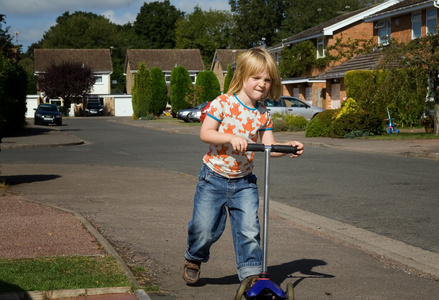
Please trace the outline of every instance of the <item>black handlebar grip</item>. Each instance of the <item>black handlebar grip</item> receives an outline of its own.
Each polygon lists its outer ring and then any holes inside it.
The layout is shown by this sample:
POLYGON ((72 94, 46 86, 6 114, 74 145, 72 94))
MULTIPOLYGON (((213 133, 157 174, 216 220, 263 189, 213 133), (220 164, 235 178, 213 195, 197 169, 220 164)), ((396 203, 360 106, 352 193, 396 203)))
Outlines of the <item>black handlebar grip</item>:
MULTIPOLYGON (((297 147, 290 146, 286 145, 271 145, 271 150, 272 152, 285 153, 289 153, 296 154, 297 152, 297 147)), ((247 151, 260 152, 264 152, 266 147, 266 145, 262 144, 248 144, 247 149, 247 151)))

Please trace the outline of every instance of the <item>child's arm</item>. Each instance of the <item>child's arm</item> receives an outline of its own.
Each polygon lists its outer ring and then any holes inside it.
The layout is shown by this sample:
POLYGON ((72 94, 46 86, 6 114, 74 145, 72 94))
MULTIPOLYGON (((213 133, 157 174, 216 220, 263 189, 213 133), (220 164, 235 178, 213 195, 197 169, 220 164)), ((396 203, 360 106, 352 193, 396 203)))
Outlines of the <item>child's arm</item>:
MULTIPOLYGON (((304 148, 303 144, 297 141, 291 141, 284 143, 276 143, 275 140, 273 133, 270 129, 266 131, 261 131, 260 134, 260 138, 262 143, 266 145, 271 145, 275 144, 282 145, 286 145, 296 147, 296 145, 298 150, 296 154, 293 154, 289 157, 296 157, 300 156, 303 152, 303 148, 304 148)), ((271 156, 274 157, 280 157, 285 155, 287 154, 283 153, 271 152, 271 156)))
POLYGON ((220 124, 218 121, 211 117, 207 116, 204 121, 201 128, 200 133, 200 137, 203 142, 216 145, 223 144, 231 144, 234 150, 243 152, 247 148, 248 142, 244 138, 231 134, 218 132, 218 128, 220 124))

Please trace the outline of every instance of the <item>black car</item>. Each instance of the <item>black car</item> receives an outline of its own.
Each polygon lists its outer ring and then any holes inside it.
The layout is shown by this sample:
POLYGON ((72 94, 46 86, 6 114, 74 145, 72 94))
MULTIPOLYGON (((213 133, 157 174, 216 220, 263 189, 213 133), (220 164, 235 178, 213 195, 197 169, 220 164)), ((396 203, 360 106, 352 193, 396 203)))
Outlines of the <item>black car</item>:
POLYGON ((87 116, 96 115, 102 116, 104 111, 104 107, 97 102, 91 102, 86 104, 85 112, 87 116))
POLYGON ((59 126, 63 125, 62 124, 62 115, 57 104, 39 104, 39 105, 36 110, 35 108, 34 119, 34 123, 35 125, 40 124, 55 124, 59 126))

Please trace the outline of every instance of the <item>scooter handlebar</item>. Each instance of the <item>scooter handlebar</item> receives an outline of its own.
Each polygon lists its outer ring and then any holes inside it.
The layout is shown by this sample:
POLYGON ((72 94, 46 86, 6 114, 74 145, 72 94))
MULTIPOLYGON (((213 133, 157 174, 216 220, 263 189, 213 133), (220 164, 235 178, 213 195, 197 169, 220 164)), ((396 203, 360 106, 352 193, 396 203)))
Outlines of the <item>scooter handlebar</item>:
POLYGON ((296 154, 297 152, 297 147, 290 146, 286 145, 274 145, 254 144, 248 144, 247 149, 247 151, 258 152, 264 152, 266 148, 271 147, 271 151, 273 152, 284 153, 289 153, 296 154))

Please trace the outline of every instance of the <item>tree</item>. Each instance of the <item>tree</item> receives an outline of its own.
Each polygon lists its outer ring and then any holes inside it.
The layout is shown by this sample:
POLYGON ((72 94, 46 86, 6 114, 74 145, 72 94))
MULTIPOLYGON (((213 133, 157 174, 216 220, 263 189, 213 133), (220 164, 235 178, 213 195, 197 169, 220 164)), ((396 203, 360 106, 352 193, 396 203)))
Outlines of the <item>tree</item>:
POLYGON ((294 77, 304 76, 306 72, 310 72, 313 68, 317 66, 317 62, 316 53, 317 50, 315 46, 311 41, 307 40, 282 49, 282 61, 280 65, 280 72, 281 76, 285 78, 294 77))
POLYGON ((285 0, 284 20, 278 32, 277 33, 278 41, 308 29, 349 12, 378 3, 384 2, 386 0, 334 0, 329 3, 327 0, 315 0, 311 1, 305 0, 285 0))
POLYGON ((182 109, 192 107, 185 99, 186 95, 191 92, 192 83, 187 69, 182 66, 178 66, 173 69, 171 73, 170 84, 170 98, 173 111, 176 112, 182 109))
POLYGON ((253 47, 262 43, 262 39, 265 39, 265 43, 269 46, 273 45, 276 40, 276 33, 280 28, 285 18, 286 0, 273 0, 269 1, 263 0, 229 0, 234 19, 235 25, 232 29, 233 42, 232 47, 245 49, 253 47))
POLYGON ((149 114, 150 110, 150 106, 152 101, 151 78, 149 69, 147 69, 145 63, 140 63, 136 74, 134 78, 134 84, 133 91, 132 95, 133 99, 132 101, 136 103, 137 106, 135 110, 133 106, 133 109, 136 117, 141 118, 145 117, 149 114))
POLYGON ((112 85, 112 91, 125 91, 125 76, 123 76, 123 70, 126 48, 135 46, 137 40, 131 25, 129 23, 125 25, 117 25, 111 22, 110 20, 103 16, 88 12, 76 12, 72 14, 66 12, 57 18, 56 24, 46 31, 42 39, 36 44, 32 44, 27 53, 29 57, 33 57, 33 48, 61 49, 111 49, 113 68, 112 79, 118 82, 112 85))
POLYGON ((40 90, 43 91, 46 97, 53 98, 61 97, 64 101, 64 107, 67 108, 63 111, 67 116, 71 101, 71 100, 77 98, 82 97, 91 92, 96 79, 93 74, 91 68, 81 63, 69 62, 64 62, 59 65, 52 64, 44 73, 39 75, 37 81, 40 90))
POLYGON ((425 105, 427 110, 429 105, 433 105, 434 117, 434 132, 437 136, 439 133, 439 94, 437 90, 439 86, 439 34, 429 34, 426 36, 412 40, 407 44, 401 43, 393 39, 390 41, 389 45, 384 52, 385 55, 381 65, 392 68, 396 67, 406 69, 411 68, 424 71, 428 75, 427 86, 427 93, 425 105))
POLYGON ((231 14, 226 11, 211 10, 204 12, 197 5, 192 13, 183 18, 179 19, 176 24, 176 48, 183 49, 200 49, 201 54, 206 68, 210 67, 215 53, 216 49, 224 49, 228 47, 230 43, 230 28, 233 27, 232 18, 231 14))
POLYGON ((166 108, 167 102, 168 104, 167 88, 163 72, 160 68, 155 67, 150 70, 151 80, 151 84, 152 92, 151 90, 152 97, 152 101, 150 111, 155 116, 159 117, 166 108))
POLYGON ((144 3, 140 10, 133 27, 138 39, 141 42, 137 45, 139 48, 156 49, 171 49, 175 48, 175 29, 177 20, 183 17, 184 13, 177 9, 175 6, 171 5, 169 0, 166 0, 162 2, 157 1, 149 3, 144 3))
POLYGON ((223 93, 227 93, 228 90, 234 74, 232 68, 230 64, 229 64, 227 68, 227 71, 226 76, 224 82, 223 93))
POLYGON ((26 91, 27 81, 26 74, 20 66, 7 57, 0 50, 0 141, 5 134, 22 129, 25 124, 26 102, 26 91))
POLYGON ((214 72, 212 71, 204 71, 199 73, 197 77, 196 84, 197 85, 202 87, 202 92, 199 99, 197 104, 200 104, 207 101, 211 101, 213 100, 221 94, 220 85, 218 80, 214 72))

